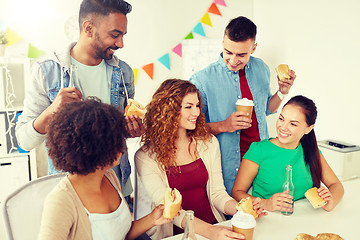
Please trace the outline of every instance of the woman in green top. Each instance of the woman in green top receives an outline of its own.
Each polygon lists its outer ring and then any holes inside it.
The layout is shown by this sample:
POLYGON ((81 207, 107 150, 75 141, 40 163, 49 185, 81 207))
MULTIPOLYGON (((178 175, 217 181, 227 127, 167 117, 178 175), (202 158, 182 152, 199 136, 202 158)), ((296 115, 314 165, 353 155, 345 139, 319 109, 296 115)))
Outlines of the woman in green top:
POLYGON ((232 197, 239 201, 243 198, 249 197, 254 198, 259 197, 261 207, 268 211, 288 211, 292 208, 291 201, 303 198, 306 191, 314 186, 318 188, 319 195, 328 203, 321 208, 330 211, 336 206, 343 196, 344 190, 341 183, 326 161, 323 155, 319 151, 314 130, 314 126, 317 115, 317 110, 313 101, 303 96, 295 96, 286 103, 276 123, 277 136, 279 137, 252 143, 248 151, 242 160, 232 191, 232 197), (295 194, 294 199, 287 192, 283 192, 282 187, 284 181, 286 165, 292 165, 293 169, 293 183, 295 187, 295 194), (252 197, 247 192, 252 184, 253 188, 252 197), (319 187, 321 182, 326 186, 319 187))

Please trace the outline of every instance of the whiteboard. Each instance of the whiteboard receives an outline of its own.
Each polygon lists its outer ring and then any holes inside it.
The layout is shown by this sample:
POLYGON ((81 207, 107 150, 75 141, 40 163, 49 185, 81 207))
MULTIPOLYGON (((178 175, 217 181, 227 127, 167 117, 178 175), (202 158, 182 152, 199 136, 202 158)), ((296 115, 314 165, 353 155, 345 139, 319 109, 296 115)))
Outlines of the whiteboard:
POLYGON ((188 79, 196 72, 204 68, 210 64, 217 61, 222 50, 222 39, 217 39, 206 38, 202 39, 195 39, 183 40, 182 43, 183 70, 183 79, 188 79))

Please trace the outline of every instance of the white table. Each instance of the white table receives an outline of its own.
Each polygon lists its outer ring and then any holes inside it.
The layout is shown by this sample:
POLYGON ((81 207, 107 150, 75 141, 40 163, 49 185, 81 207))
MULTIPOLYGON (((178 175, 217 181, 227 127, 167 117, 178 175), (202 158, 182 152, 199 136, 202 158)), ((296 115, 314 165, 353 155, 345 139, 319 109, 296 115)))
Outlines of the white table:
MULTIPOLYGON (((257 225, 254 234, 254 240, 270 240, 274 239, 279 240, 291 240, 295 238, 298 233, 306 233, 315 236, 319 233, 336 233, 346 240, 353 240, 360 239, 360 179, 351 180, 343 182, 345 193, 341 201, 332 212, 328 212, 320 208, 315 210, 307 199, 303 199, 295 202, 294 213, 290 216, 284 216, 279 212, 269 212, 268 215, 257 220, 257 225)), ((165 239, 169 240, 174 240, 181 239, 181 235, 178 235, 171 237, 165 239)), ((222 225, 231 226, 230 221, 219 223, 222 225)), ((197 235, 198 240, 205 239, 204 237, 197 235)))

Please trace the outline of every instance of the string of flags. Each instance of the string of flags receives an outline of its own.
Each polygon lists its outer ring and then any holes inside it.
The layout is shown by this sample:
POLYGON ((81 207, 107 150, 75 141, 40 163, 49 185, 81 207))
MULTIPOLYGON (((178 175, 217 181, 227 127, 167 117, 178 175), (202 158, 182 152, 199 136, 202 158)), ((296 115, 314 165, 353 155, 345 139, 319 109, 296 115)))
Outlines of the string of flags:
MULTIPOLYGON (((207 25, 212 27, 212 23, 211 21, 210 14, 219 15, 217 16, 222 16, 222 15, 218 7, 218 5, 226 7, 225 0, 213 0, 213 1, 208 9, 201 19, 184 39, 194 39, 194 34, 204 37, 206 37, 205 30, 204 32, 203 24, 207 25)), ((10 46, 14 44, 24 40, 24 39, 15 32, 9 28, 7 28, 6 31, 8 42, 5 46, 10 46)), ((28 50, 28 58, 35 59, 45 54, 45 52, 37 47, 29 43, 28 50)), ((170 64, 170 53, 166 53, 157 59, 157 60, 164 66, 169 70, 171 69, 170 64)), ((148 63, 140 68, 153 80, 154 67, 154 63, 148 63)), ((175 53, 177 56, 182 57, 182 44, 181 42, 174 46, 171 50, 171 52, 175 53)), ((133 71, 134 71, 135 85, 136 85, 137 80, 139 73, 139 68, 134 68, 133 71)))
MULTIPOLYGON (((206 37, 205 30, 204 32, 203 24, 205 24, 211 27, 212 27, 212 23, 209 14, 213 14, 215 15, 222 16, 222 15, 218 7, 218 5, 220 5, 226 7, 226 5, 225 0, 213 0, 212 4, 210 6, 199 22, 195 26, 192 30, 184 39, 194 39, 194 34, 201 35, 199 36, 206 37)), ((165 53, 165 54, 158 58, 157 60, 169 70, 170 70, 170 53, 165 53)), ((142 70, 153 80, 154 67, 154 63, 150 63, 141 67, 142 70)), ((171 51, 180 57, 182 57, 182 44, 178 43, 171 51)), ((134 68, 133 70, 134 72, 135 84, 136 86, 139 70, 138 68, 134 68)))

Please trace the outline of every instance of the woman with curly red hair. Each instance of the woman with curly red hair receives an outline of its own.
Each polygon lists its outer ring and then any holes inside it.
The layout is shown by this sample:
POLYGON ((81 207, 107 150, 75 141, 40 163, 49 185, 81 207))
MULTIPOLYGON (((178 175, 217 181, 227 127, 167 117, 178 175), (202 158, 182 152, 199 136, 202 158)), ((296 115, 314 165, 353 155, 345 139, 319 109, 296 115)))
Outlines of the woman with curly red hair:
POLYGON ((126 122, 123 113, 111 105, 102 103, 97 99, 93 98, 78 102, 65 103, 54 114, 48 126, 47 143, 49 154, 56 169, 69 173, 64 177, 46 198, 45 202, 40 230, 39 239, 135 239, 153 226, 171 221, 162 217, 163 211, 163 206, 156 207, 149 215, 132 223, 130 210, 121 192, 120 182, 112 168, 119 164, 121 156, 125 149, 125 139, 129 135, 125 127, 126 122))
MULTIPOLYGON (((152 200, 152 208, 162 203, 167 187, 177 188, 182 195, 182 209, 173 222, 157 227, 152 239, 158 239, 180 233, 185 224, 184 210, 193 210, 195 214, 195 232, 208 238, 214 239, 219 238, 226 239, 237 238, 242 239, 243 235, 233 232, 230 228, 212 225, 225 220, 223 213, 230 215, 235 214, 237 202, 228 195, 223 184, 219 145, 217 139, 209 133, 205 126, 205 118, 201 111, 202 106, 200 91, 189 81, 174 79, 169 79, 162 83, 147 106, 147 112, 144 119, 145 133, 142 137, 143 146, 135 153, 135 163, 138 174, 152 200)), ((261 213, 261 209, 256 209, 261 213)))

